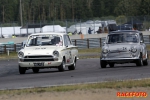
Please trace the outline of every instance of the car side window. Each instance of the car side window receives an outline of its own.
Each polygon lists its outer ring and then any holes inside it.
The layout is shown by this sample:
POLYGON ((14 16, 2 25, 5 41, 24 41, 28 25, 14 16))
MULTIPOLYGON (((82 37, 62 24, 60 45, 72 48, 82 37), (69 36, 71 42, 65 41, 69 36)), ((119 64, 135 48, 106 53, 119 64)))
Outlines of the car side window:
POLYGON ((65 35, 64 37, 64 42, 65 46, 68 46, 67 40, 65 35))
POLYGON ((72 44, 72 43, 70 38, 67 34, 68 41, 71 46, 72 44))
POLYGON ((70 39, 68 35, 64 35, 64 40, 65 46, 68 46, 72 44, 70 39))

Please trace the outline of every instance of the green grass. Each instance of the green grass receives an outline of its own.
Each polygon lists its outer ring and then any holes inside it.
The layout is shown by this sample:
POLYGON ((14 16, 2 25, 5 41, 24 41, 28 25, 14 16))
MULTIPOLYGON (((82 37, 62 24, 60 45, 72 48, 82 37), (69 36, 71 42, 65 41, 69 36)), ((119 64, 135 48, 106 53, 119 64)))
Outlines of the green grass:
POLYGON ((150 45, 147 45, 147 48, 149 52, 150 50, 150 45))
POLYGON ((7 53, 1 54, 0 55, 0 59, 6 59, 13 58, 17 58, 17 52, 10 52, 9 55, 7 53))
POLYGON ((145 79, 141 80, 136 80, 120 81, 112 81, 99 83, 85 84, 70 85, 60 86, 55 86, 43 88, 31 88, 27 89, 13 90, 2 90, 0 91, 0 95, 4 95, 2 94, 8 95, 6 94, 13 95, 18 95, 22 94, 35 93, 52 92, 63 92, 75 90, 83 90, 98 89, 106 88, 111 89, 117 89, 126 88, 141 87, 150 87, 150 79, 145 79))
POLYGON ((79 49, 79 54, 86 53, 100 53, 101 52, 101 48, 90 48, 88 49, 79 49))

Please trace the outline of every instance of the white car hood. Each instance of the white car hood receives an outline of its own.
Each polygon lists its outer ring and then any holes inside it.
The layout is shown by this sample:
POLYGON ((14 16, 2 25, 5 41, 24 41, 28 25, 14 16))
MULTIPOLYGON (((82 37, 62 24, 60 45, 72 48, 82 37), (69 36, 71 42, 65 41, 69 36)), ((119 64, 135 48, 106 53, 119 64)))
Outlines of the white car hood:
POLYGON ((55 46, 51 47, 53 46, 49 47, 41 46, 38 46, 34 47, 27 47, 23 49, 24 55, 52 55, 53 53, 53 51, 58 50, 56 51, 61 51, 62 49, 62 47, 57 47, 55 46))

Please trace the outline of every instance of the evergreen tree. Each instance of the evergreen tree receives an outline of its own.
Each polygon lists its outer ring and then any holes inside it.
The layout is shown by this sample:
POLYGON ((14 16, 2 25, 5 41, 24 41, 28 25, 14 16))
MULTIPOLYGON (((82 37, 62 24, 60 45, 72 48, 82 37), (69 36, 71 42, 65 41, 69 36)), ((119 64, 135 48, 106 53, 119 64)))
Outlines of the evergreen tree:
MULTIPOLYGON (((66 20, 72 19, 73 21, 76 19, 90 19, 96 17, 103 18, 101 17, 112 16, 117 16, 115 17, 122 15, 128 16, 132 16, 149 15, 150 13, 150 0, 104 0, 21 0, 22 10, 23 23, 28 23, 26 22, 32 23, 38 21, 45 21, 50 20, 48 21, 57 20, 66 20)), ((20 21, 20 0, 0 0, 0 22, 7 23, 5 22, 20 21)))

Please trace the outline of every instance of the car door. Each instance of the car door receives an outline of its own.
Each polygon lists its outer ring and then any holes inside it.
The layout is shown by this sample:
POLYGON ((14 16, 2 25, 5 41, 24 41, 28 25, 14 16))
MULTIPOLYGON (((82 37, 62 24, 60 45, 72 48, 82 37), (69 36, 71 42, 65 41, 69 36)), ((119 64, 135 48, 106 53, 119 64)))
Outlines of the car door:
POLYGON ((79 56, 78 55, 78 51, 77 46, 74 46, 69 36, 67 35, 69 43, 70 43, 71 56, 71 62, 74 63, 75 57, 79 56))
POLYGON ((65 54, 66 52, 66 57, 65 55, 66 59, 66 63, 69 64, 71 64, 73 60, 72 61, 72 57, 73 59, 71 49, 72 49, 71 42, 68 36, 69 35, 64 35, 64 43, 66 47, 65 54))
POLYGON ((146 51, 146 46, 144 42, 143 35, 144 34, 140 33, 140 44, 142 49, 143 59, 147 58, 146 57, 147 49, 146 51))

